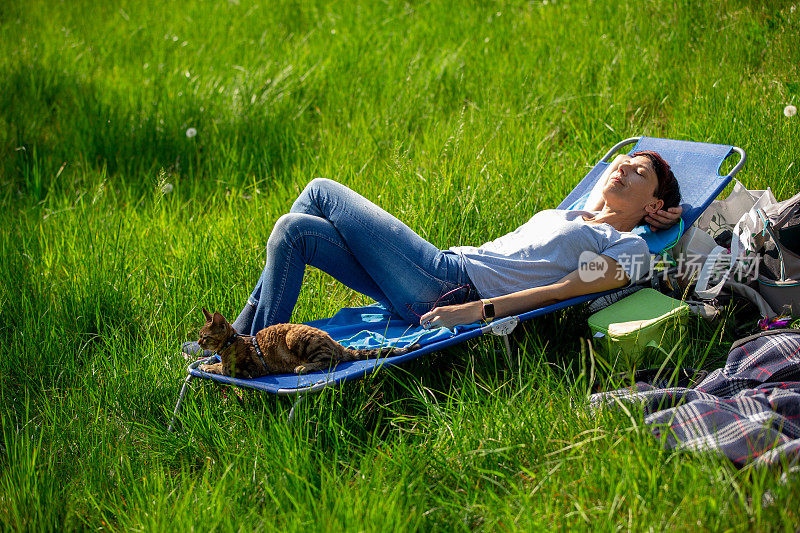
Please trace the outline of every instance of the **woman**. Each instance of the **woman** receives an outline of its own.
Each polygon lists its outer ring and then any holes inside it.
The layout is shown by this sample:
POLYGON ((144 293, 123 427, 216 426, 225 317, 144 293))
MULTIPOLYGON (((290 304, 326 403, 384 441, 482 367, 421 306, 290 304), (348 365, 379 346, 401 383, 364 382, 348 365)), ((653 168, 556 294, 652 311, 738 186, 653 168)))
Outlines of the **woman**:
MULTIPOLYGON (((618 156, 606 170, 587 202, 587 211, 546 210, 535 215, 517 230, 478 248, 462 246, 443 251, 429 243, 389 213, 335 181, 318 178, 310 182, 291 207, 290 212, 278 219, 267 243, 267 258, 264 270, 244 309, 232 324, 238 332, 248 336, 269 325, 289 321, 299 294, 306 264, 319 268, 349 287, 382 303, 394 314, 425 327, 449 327, 516 314, 572 297, 620 287, 641 277, 641 264, 650 263, 646 242, 630 232, 639 223, 649 223, 654 229, 672 226, 680 216, 678 184, 667 163, 655 152, 641 152, 628 156, 618 156), (595 255, 595 275, 590 281, 578 271, 579 256, 588 251, 595 255)), ((196 343, 186 343, 183 351, 190 354, 200 350, 196 343)))

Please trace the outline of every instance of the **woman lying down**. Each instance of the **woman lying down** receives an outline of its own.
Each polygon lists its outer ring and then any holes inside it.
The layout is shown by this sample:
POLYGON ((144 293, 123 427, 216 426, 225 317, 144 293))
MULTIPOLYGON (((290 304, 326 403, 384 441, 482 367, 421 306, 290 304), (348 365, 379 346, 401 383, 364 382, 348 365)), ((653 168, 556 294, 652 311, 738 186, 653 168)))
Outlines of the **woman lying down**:
MULTIPOLYGON (((668 164, 654 151, 617 156, 601 177, 582 210, 546 210, 535 214, 516 230, 479 247, 463 246, 440 250, 390 214, 336 181, 316 178, 310 182, 291 207, 290 212, 278 219, 268 240, 266 265, 243 310, 231 325, 236 334, 253 336, 267 326, 289 322, 299 295, 306 265, 311 265, 327 273, 349 287, 385 305, 395 316, 427 328, 448 327, 513 315, 581 295, 618 288, 639 279, 649 271, 650 257, 645 240, 631 232, 639 224, 649 224, 654 229, 663 229, 676 223, 681 215, 679 186, 668 164), (589 254, 593 257, 592 276, 582 275, 578 263, 589 254)), ((183 345, 185 354, 196 354, 203 349, 195 341, 183 345)))
POLYGON ((609 165, 592 192, 582 210, 547 210, 539 212, 514 231, 479 247, 463 247, 451 248, 462 259, 470 281, 477 290, 480 301, 437 307, 421 316, 423 326, 446 327, 499 317, 514 315, 578 296, 617 288, 636 281, 650 271, 650 254, 643 238, 630 232, 638 225, 649 224, 655 230, 669 227, 677 222, 681 214, 679 186, 668 164, 655 152, 638 152, 631 155, 620 155, 609 165), (588 256, 590 264, 582 264, 588 256))

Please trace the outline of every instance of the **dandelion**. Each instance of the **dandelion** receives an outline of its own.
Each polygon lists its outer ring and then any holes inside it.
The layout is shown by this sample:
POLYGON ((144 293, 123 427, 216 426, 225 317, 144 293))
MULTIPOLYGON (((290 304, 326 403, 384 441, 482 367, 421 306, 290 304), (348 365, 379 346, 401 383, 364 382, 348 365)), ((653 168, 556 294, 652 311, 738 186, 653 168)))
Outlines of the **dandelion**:
POLYGON ((173 191, 174 187, 171 183, 164 183, 161 187, 161 191, 164 195, 169 194, 173 191))
POLYGON ((789 118, 793 117, 797 112, 797 108, 793 105, 788 105, 784 108, 783 112, 786 117, 789 118))
POLYGON ((188 138, 192 138, 196 136, 197 134, 197 130, 193 127, 189 127, 186 131, 186 137, 188 138))

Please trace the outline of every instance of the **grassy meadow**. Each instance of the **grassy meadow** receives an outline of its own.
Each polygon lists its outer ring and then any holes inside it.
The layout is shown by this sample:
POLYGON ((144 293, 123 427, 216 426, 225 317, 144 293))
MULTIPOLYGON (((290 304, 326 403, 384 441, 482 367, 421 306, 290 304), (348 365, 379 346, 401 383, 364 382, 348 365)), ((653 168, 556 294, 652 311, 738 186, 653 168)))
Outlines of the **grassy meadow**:
MULTIPOLYGON (((498 338, 480 339, 308 399, 291 428, 285 422, 292 400, 194 382, 178 433, 165 431, 187 364, 177 353, 182 342, 196 337, 204 305, 235 318, 261 272, 269 230, 308 181, 318 175, 339 180, 387 209, 439 247, 484 242, 511 230, 537 210, 556 206, 607 149, 625 137, 644 135, 739 145, 749 156, 739 178, 751 189, 771 187, 780 200, 800 191, 800 116, 785 117, 785 105, 800 105, 800 7, 793 1, 554 0, 465 2, 196 0, 172 1, 3 0, 0 11, 0 530, 426 530, 607 530, 794 531, 800 524, 800 475, 735 467, 717 456, 668 452, 651 436, 636 408, 587 413, 586 310, 576 308, 534 321, 513 335, 521 350, 519 370, 506 367, 498 338)), ((369 302, 318 271, 309 270, 293 320, 306 321, 369 302)), ((691 322, 691 339, 679 355, 687 365, 719 366, 735 336, 732 314, 718 325, 691 322)))

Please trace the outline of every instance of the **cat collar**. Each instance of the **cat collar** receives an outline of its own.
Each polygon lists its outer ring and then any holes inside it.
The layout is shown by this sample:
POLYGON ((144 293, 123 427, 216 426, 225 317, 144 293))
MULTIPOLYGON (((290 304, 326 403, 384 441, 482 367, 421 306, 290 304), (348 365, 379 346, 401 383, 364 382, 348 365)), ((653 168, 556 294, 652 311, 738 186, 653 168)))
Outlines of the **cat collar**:
POLYGON ((268 370, 268 367, 258 344, 255 336, 253 336, 252 339, 252 344, 255 350, 256 354, 261 362, 265 370, 268 370))
POLYGON ((220 352, 226 349, 236 342, 236 340, 239 336, 239 334, 235 332, 223 343, 224 344, 220 347, 219 352, 220 352))

